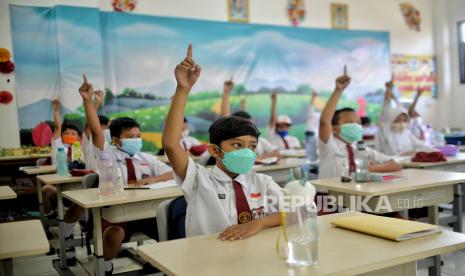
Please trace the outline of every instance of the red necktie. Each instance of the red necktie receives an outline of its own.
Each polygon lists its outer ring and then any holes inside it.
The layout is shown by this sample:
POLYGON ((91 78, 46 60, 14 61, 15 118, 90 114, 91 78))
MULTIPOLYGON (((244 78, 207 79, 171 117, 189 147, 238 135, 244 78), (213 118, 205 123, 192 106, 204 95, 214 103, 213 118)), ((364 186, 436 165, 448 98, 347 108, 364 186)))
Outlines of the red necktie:
POLYGON ((243 224, 248 222, 252 220, 252 216, 251 213, 250 208, 243 190, 240 183, 234 180, 232 180, 236 198, 236 208, 237 212, 238 224, 243 224))
POLYGON ((349 171, 350 173, 355 172, 356 168, 356 166, 354 156, 354 152, 352 146, 350 144, 346 144, 347 149, 348 153, 349 163, 349 171))
POLYGON ((289 149, 289 145, 285 138, 285 137, 280 136, 285 146, 285 149, 289 149))
POLYGON ((72 161, 72 148, 70 147, 68 147, 67 154, 67 159, 68 163, 71 163, 72 161))
POLYGON ((127 172, 127 176, 128 184, 131 184, 137 181, 136 174, 135 176, 135 171, 134 167, 133 160, 129 158, 126 158, 127 172))

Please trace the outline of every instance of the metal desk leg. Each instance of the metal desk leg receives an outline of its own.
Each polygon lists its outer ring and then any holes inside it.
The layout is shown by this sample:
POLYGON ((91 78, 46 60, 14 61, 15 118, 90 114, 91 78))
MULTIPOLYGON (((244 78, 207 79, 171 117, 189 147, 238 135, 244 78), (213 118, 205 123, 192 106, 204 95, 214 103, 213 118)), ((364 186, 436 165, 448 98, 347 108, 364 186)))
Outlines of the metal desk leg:
POLYGON ((42 188, 41 182, 36 178, 36 182, 38 201, 39 205, 40 219, 42 223, 42 224, 45 228, 45 219, 44 208, 43 197, 41 188, 42 188))
POLYGON ((0 260, 0 276, 13 276, 13 266, 12 259, 7 259, 3 260, 0 260))
POLYGON ((456 232, 462 233, 463 231, 463 197, 462 184, 455 185, 454 192, 453 210, 453 214, 457 219, 455 223, 454 222, 453 230, 456 232))
POLYGON ((66 246, 64 226, 65 225, 64 218, 64 210, 62 194, 62 185, 56 185, 57 193, 57 200, 59 228, 60 258, 59 262, 54 261, 53 264, 57 271, 61 275, 74 275, 69 269, 67 264, 66 255, 67 246, 66 246))
POLYGON ((103 251, 103 236, 101 222, 101 208, 93 208, 92 210, 93 214, 94 234, 94 246, 95 268, 95 275, 98 276, 104 276, 105 274, 104 260, 103 251))
MULTIPOLYGON (((429 274, 431 276, 440 276, 441 274, 441 257, 440 255, 432 256, 433 260, 433 266, 428 268, 429 274)), ((428 215, 429 223, 437 225, 439 224, 439 217, 438 206, 436 205, 434 206, 429 206, 428 209, 428 215)))

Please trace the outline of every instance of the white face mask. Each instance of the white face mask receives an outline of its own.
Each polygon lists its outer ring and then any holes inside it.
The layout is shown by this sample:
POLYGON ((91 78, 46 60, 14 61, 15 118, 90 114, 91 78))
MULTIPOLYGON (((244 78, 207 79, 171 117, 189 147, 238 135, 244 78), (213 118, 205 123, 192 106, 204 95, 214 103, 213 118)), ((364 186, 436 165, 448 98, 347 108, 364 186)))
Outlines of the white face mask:
POLYGON ((181 137, 184 138, 188 137, 189 135, 189 129, 185 129, 187 130, 183 130, 181 134, 181 137))
POLYGON ((406 123, 394 123, 392 126, 393 131, 399 133, 403 131, 407 128, 408 124, 406 123))

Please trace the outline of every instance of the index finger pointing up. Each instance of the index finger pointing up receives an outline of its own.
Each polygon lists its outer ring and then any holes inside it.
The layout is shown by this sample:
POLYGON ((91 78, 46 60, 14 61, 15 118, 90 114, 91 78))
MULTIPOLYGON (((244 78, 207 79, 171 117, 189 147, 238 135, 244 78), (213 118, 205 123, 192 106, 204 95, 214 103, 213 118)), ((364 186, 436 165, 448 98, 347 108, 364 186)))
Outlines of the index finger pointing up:
POLYGON ((192 58, 192 44, 189 44, 187 52, 187 57, 192 58))
POLYGON ((86 74, 83 74, 84 83, 88 84, 88 80, 87 79, 86 74))
POLYGON ((346 75, 347 77, 347 65, 344 65, 343 73, 345 77, 346 75))

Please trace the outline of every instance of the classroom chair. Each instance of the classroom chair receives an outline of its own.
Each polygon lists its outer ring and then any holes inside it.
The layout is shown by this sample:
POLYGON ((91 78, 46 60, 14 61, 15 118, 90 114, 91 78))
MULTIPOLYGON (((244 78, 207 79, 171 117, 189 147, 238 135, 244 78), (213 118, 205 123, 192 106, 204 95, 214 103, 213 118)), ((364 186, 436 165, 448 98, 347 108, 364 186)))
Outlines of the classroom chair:
POLYGON ((183 195, 172 200, 167 200, 160 203, 157 209, 157 223, 159 238, 160 242, 164 241, 184 238, 186 237, 185 230, 185 220, 187 205, 187 203, 183 195))

